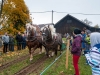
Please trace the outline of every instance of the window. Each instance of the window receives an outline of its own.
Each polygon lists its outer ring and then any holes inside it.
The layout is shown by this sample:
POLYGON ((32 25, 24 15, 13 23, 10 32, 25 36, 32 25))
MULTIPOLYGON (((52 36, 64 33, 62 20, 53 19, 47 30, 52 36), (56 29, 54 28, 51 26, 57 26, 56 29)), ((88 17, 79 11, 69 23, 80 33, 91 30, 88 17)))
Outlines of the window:
POLYGON ((67 20, 67 23, 72 23, 72 20, 67 20))

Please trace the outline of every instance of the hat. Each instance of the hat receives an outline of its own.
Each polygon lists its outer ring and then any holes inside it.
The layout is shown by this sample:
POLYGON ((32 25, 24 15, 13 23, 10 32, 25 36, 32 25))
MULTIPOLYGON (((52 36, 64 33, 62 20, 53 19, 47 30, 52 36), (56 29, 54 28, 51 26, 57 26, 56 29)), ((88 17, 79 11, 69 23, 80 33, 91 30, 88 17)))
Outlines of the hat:
POLYGON ((74 34, 77 34, 75 35, 80 34, 81 34, 81 30, 79 29, 74 29, 74 34))

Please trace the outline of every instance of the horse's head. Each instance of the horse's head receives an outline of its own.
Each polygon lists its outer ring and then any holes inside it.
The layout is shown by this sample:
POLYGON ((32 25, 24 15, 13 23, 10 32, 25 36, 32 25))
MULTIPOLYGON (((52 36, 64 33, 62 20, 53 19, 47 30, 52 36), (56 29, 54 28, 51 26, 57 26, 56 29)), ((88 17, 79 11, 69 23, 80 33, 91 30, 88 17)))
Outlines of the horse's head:
POLYGON ((36 29, 33 27, 29 27, 28 29, 27 27, 27 32, 28 40, 32 40, 36 35, 36 29))
POLYGON ((30 24, 27 24, 26 27, 26 31, 27 35, 29 35, 34 36, 36 31, 36 27, 30 24))
POLYGON ((42 32, 43 39, 44 41, 48 41, 52 40, 51 30, 50 30, 49 26, 45 26, 45 28, 44 26, 41 32, 42 32))

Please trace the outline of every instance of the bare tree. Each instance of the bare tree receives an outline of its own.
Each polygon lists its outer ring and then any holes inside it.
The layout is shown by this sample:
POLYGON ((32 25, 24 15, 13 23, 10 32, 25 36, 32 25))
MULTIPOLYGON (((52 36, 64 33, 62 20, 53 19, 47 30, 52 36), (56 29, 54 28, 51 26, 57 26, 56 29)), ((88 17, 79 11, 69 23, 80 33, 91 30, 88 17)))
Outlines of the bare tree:
POLYGON ((0 19, 1 17, 3 5, 3 1, 4 0, 0 1, 0 19))
POLYGON ((82 22, 86 23, 88 25, 92 25, 92 22, 90 21, 86 18, 87 19, 82 20, 82 22))

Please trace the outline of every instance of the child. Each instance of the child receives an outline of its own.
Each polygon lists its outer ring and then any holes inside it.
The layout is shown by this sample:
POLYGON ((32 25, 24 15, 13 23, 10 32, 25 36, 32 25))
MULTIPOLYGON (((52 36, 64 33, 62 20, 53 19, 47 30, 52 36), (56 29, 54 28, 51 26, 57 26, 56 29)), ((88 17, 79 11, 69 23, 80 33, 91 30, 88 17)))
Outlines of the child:
POLYGON ((71 52, 73 56, 73 64, 75 71, 75 75, 81 75, 79 74, 78 63, 79 59, 81 55, 81 43, 82 39, 81 30, 79 29, 75 29, 73 33, 74 37, 75 37, 73 41, 72 46, 71 52))
POLYGON ((100 75, 100 33, 96 32, 92 33, 91 33, 90 37, 91 47, 90 52, 89 52, 86 54, 85 55, 88 61, 88 62, 92 69, 92 75, 100 75))

